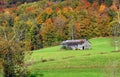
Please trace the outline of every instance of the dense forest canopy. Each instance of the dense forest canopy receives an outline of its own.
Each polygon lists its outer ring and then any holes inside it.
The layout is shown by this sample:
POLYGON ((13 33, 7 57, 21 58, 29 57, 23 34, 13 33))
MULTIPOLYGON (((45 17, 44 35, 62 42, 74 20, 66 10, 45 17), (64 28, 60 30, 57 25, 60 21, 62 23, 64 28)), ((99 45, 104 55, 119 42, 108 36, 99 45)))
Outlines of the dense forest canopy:
MULTIPOLYGON (((15 6, 22 4, 26 2, 26 3, 30 3, 30 2, 45 1, 45 0, 0 0, 0 6, 1 8, 6 8, 7 7, 8 8, 8 7, 15 7, 15 6), (13 6, 14 5, 14 6, 13 6)), ((86 1, 90 2, 91 3, 97 2, 100 6, 102 3, 105 3, 106 5, 111 6, 112 5, 113 1, 115 1, 117 4, 118 0, 85 0, 86 1)), ((74 0, 48 0, 49 2, 63 2, 63 1, 74 1, 74 0)), ((77 0, 77 1, 82 1, 82 0, 77 0)), ((84 1, 84 0, 83 0, 84 1)))
MULTIPOLYGON (((12 26, 10 27, 17 25, 28 26, 25 28, 28 28, 29 35, 31 38, 31 42, 30 40, 31 47, 30 45, 31 50, 38 49, 42 48, 43 47, 54 45, 59 45, 61 41, 69 39, 78 39, 85 38, 87 39, 95 37, 101 37, 112 36, 111 31, 111 26, 112 26, 118 22, 117 16, 119 12, 118 13, 119 5, 119 0, 1 0, 0 3, 0 26, 12 26)), ((18 38, 23 39, 24 39, 24 36, 22 35, 18 38)), ((22 28, 19 29, 22 30, 22 28)))

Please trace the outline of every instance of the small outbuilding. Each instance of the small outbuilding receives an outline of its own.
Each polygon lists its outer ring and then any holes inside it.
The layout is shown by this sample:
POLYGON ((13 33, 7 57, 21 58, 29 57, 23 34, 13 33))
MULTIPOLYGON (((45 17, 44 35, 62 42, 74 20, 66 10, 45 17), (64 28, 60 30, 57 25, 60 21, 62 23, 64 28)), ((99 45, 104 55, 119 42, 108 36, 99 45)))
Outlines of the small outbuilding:
POLYGON ((64 49, 64 48, 67 49, 77 50, 77 49, 81 50, 90 49, 91 48, 91 44, 88 40, 84 39, 79 39, 81 40, 69 40, 63 41, 60 45, 60 47, 64 49))

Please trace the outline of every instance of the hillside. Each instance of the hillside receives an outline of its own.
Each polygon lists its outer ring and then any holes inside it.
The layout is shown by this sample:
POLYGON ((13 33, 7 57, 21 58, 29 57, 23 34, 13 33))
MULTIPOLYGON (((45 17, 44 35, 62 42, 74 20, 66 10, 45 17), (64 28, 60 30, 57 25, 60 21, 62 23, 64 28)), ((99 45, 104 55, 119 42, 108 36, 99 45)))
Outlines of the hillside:
MULTIPOLYGON (((89 41, 92 43, 92 49, 90 50, 61 50, 59 46, 52 47, 48 48, 45 48, 40 50, 34 51, 32 55, 29 69, 34 73, 32 74, 41 75, 39 74, 44 74, 45 77, 66 77, 70 76, 71 77, 75 76, 90 77, 97 77, 95 76, 101 77, 105 77, 105 72, 107 72, 108 77, 113 74, 111 73, 118 70, 118 66, 120 61, 120 56, 119 58, 120 53, 111 52, 114 51, 114 47, 111 47, 110 44, 110 38, 94 38, 89 41), (45 62, 42 62, 42 60, 45 60, 45 62), (113 66, 114 64, 115 66, 115 67, 113 66), (111 70, 108 70, 109 69, 111 70)), ((114 73, 116 73, 116 74, 120 71, 114 73)), ((30 62, 30 59, 29 60, 30 62)))

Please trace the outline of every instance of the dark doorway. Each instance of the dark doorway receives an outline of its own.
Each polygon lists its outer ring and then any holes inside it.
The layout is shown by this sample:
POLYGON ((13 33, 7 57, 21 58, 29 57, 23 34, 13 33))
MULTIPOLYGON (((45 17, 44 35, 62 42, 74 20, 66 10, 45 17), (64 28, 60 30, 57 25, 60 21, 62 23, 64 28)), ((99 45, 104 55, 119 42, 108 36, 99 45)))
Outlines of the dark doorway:
POLYGON ((84 46, 82 48, 84 51, 84 46))

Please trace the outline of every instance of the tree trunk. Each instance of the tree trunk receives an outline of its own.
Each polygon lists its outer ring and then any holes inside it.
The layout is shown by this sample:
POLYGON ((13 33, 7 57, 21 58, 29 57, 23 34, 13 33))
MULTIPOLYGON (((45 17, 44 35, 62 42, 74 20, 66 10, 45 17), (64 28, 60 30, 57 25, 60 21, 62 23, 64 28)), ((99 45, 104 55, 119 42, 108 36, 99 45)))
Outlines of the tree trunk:
POLYGON ((9 64, 5 64, 3 65, 4 69, 4 77, 15 77, 14 71, 14 67, 13 69, 9 64))
POLYGON ((3 65, 4 71, 3 69, 4 75, 4 77, 15 77, 14 65, 15 67, 13 60, 13 54, 10 52, 9 52, 3 57, 4 63, 3 61, 3 65))

